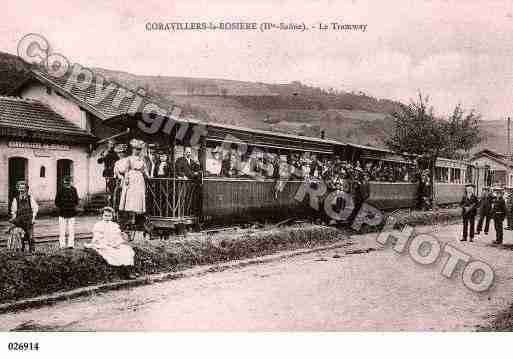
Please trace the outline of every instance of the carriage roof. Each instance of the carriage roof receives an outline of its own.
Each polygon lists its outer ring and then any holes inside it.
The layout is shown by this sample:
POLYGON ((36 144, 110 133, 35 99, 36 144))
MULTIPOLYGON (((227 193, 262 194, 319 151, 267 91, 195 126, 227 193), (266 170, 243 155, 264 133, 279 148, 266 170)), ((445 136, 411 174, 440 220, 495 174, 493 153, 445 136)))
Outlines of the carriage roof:
MULTIPOLYGON (((206 122, 187 118, 182 118, 175 122, 181 126, 191 126, 185 130, 188 134, 184 134, 185 142, 189 139, 195 126, 204 126, 206 141, 214 144, 224 142, 277 149, 300 151, 306 151, 322 153, 335 153, 337 147, 346 146, 342 142, 326 139, 305 136, 293 135, 263 130, 253 129, 243 127, 210 122, 206 122)), ((148 142, 155 142, 169 144, 169 140, 179 131, 175 126, 174 132, 167 133, 161 128, 153 134, 142 131, 138 126, 137 122, 142 114, 139 113, 132 116, 120 116, 111 118, 103 121, 104 125, 126 131, 121 135, 139 137, 148 142)))

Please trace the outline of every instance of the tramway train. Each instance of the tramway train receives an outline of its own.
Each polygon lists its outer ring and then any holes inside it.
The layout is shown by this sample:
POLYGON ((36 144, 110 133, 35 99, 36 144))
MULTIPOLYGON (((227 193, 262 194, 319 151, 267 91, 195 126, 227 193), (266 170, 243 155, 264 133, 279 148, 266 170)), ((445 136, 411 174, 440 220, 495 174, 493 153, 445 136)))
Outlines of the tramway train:
MULTIPOLYGON (((143 121, 141 113, 128 117, 124 116, 110 119, 104 124, 120 131, 119 140, 127 141, 131 138, 139 138, 169 155, 170 163, 174 163, 179 154, 178 149, 182 146, 196 145, 198 161, 203 169, 203 174, 199 180, 182 179, 175 176, 168 178, 149 178, 146 183, 147 216, 156 227, 173 228, 177 223, 224 224, 228 222, 286 218, 315 213, 306 201, 299 201, 295 198, 305 180, 290 178, 280 184, 280 191, 276 190, 277 180, 270 178, 233 177, 209 176, 205 170, 207 162, 213 148, 221 148, 225 151, 235 148, 251 154, 255 148, 280 156, 308 153, 320 158, 338 158, 363 165, 372 161, 387 165, 414 166, 415 156, 400 155, 388 150, 318 138, 298 136, 226 125, 188 120, 176 122, 171 126, 162 125, 157 131, 153 128, 149 131, 149 123, 143 121)), ((434 197, 437 204, 444 205, 459 202, 462 196, 465 182, 476 182, 475 169, 464 161, 445 159, 439 159, 436 164, 435 174, 434 197)), ((371 181, 369 203, 383 210, 412 207, 416 205, 417 185, 410 180, 401 182, 371 181)))

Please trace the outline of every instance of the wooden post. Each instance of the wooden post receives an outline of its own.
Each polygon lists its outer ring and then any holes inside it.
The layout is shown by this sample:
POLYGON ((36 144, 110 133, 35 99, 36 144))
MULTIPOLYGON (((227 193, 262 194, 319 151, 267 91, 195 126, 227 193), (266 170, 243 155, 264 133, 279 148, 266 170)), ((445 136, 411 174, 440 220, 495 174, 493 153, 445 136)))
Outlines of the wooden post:
POLYGON ((206 137, 202 136, 200 140, 200 146, 199 155, 200 165, 202 170, 200 174, 201 178, 200 177, 200 182, 198 186, 197 197, 197 206, 198 206, 197 210, 198 220, 203 222, 203 184, 204 186, 203 178, 206 171, 206 162, 207 156, 206 141, 206 137))
POLYGON ((171 159, 173 168, 173 178, 172 189, 173 187, 172 196, 172 217, 176 217, 175 213, 176 205, 176 152, 176 130, 171 133, 172 138, 170 142, 170 143, 172 147, 171 159))
POLYGON ((206 139, 203 135, 200 140, 200 147, 198 155, 200 164, 202 171, 206 171, 206 161, 207 157, 206 144, 206 139))
POLYGON ((432 209, 435 209, 436 205, 436 196, 435 192, 436 188, 435 185, 435 181, 436 175, 435 177, 436 166, 437 156, 435 157, 431 157, 430 159, 431 175, 430 173, 431 181, 430 185, 431 187, 431 199, 432 209))

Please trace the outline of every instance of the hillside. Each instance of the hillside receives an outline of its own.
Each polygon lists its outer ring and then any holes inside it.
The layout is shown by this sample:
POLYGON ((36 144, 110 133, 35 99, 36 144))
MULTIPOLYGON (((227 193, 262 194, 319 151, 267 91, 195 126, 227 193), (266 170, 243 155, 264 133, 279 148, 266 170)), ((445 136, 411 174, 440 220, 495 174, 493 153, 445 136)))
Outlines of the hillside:
POLYGON ((22 60, 18 57, 14 55, 9 54, 0 52, 0 95, 5 95, 10 93, 16 89, 17 85, 24 81, 28 76, 29 66, 22 60))
MULTIPOLYGON (((174 104, 181 106, 184 116, 198 118, 204 120, 260 129, 311 136, 319 136, 321 129, 326 131, 326 137, 346 142, 383 147, 383 140, 387 130, 391 129, 391 121, 387 114, 398 109, 399 103, 389 100, 375 98, 362 93, 351 93, 308 86, 296 81, 286 84, 268 84, 219 79, 135 75, 125 72, 96 68, 95 71, 109 80, 131 89, 144 88, 149 96, 163 106, 170 107, 174 104)), ((0 95, 10 94, 26 77, 28 72, 28 66, 16 56, 0 52, 0 95)), ((483 132, 486 138, 479 148, 488 148, 501 152, 507 152, 507 135, 506 126, 503 121, 485 121, 483 125, 483 132)))
POLYGON ((187 114, 192 113, 205 120, 260 129, 312 136, 319 136, 321 129, 325 130, 328 138, 357 143, 381 146, 385 130, 391 124, 384 114, 398 109, 398 103, 388 100, 381 100, 362 94, 328 91, 294 82, 287 84, 268 84, 216 79, 201 79, 155 76, 140 76, 118 71, 112 71, 98 68, 94 70, 109 80, 130 88, 144 88, 151 97, 155 98, 164 105, 170 106, 175 103, 185 108, 187 114))

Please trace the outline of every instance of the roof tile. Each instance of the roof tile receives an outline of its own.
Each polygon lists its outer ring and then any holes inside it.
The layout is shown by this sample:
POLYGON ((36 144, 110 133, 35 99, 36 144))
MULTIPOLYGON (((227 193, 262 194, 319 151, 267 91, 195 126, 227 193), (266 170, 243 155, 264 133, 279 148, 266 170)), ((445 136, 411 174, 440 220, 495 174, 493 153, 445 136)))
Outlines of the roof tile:
POLYGON ((14 128, 50 132, 79 135, 89 135, 88 132, 71 123, 39 101, 14 97, 0 97, 0 127, 14 128))

